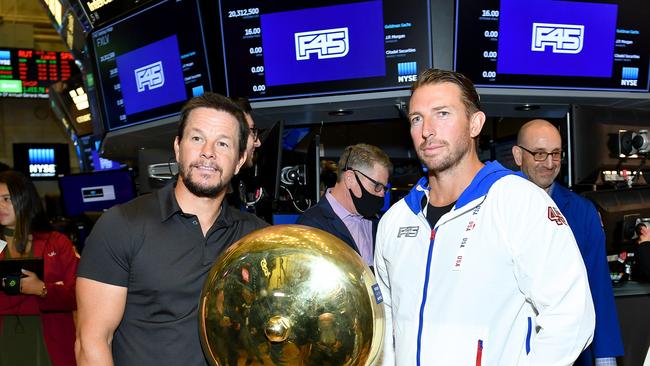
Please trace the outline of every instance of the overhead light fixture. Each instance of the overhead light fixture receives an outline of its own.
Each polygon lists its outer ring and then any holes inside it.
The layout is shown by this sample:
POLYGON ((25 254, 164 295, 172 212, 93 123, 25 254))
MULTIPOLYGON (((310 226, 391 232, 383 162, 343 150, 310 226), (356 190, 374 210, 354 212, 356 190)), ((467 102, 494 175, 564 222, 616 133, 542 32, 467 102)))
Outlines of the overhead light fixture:
POLYGON ((515 110, 520 111, 531 111, 540 109, 540 106, 538 105, 531 104, 525 103, 527 104, 520 105, 515 107, 515 110))
POLYGON ((80 87, 72 91, 70 89, 69 94, 73 101, 76 107, 79 111, 89 108, 89 104, 88 97, 83 88, 84 87, 80 87))
POLYGON ((331 116, 345 116, 350 115, 354 112, 352 110, 342 109, 338 109, 327 113, 331 116))

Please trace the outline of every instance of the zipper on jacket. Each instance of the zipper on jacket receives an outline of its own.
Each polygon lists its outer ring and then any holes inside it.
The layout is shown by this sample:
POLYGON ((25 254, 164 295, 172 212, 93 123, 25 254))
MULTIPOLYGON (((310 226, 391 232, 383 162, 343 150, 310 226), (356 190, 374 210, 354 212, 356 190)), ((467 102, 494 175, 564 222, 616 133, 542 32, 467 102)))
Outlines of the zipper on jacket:
POLYGON ((424 312, 427 296, 429 277, 430 273, 429 268, 431 263, 432 253, 436 232, 436 229, 431 229, 430 242, 427 257, 427 262, 423 292, 423 295, 419 315, 419 319, 417 339, 416 364, 420 366, 421 346, 423 323, 424 312))

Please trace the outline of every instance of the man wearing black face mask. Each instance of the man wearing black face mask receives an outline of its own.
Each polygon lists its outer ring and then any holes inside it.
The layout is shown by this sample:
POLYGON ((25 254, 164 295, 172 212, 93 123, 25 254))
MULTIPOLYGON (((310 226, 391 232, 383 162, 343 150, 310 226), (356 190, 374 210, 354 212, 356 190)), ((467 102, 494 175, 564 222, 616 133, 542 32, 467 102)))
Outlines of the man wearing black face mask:
POLYGON ((378 147, 366 144, 357 144, 345 148, 339 160, 337 181, 334 187, 328 190, 317 205, 308 210, 299 217, 297 223, 318 228, 333 234, 345 242, 358 253, 368 265, 372 267, 373 261, 375 237, 378 221, 377 215, 384 204, 384 196, 388 179, 392 171, 392 165, 388 156, 378 147))

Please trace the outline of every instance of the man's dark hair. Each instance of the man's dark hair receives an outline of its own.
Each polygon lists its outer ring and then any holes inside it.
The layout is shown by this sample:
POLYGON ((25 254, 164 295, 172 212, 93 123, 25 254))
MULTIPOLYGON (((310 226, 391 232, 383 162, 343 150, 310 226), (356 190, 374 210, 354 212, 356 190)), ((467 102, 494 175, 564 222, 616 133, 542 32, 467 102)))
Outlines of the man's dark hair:
POLYGON ((243 155, 246 149, 249 131, 248 125, 245 119, 243 110, 236 104, 228 98, 216 93, 207 92, 202 95, 191 99, 184 105, 181 111, 180 119, 177 136, 180 141, 183 137, 184 131, 190 112, 198 108, 206 108, 213 109, 217 111, 222 111, 231 115, 238 121, 239 139, 239 144, 238 149, 240 158, 243 155))
POLYGON ((0 183, 6 184, 9 192, 11 202, 15 213, 16 221, 14 232, 14 237, 17 249, 19 253, 24 254, 29 240, 29 235, 34 232, 41 232, 50 231, 51 227, 45 215, 42 203, 35 187, 31 180, 21 173, 13 170, 8 170, 0 173, 0 183))
POLYGON ((11 169, 11 167, 6 164, 5 164, 1 162, 0 163, 0 172, 6 171, 11 169))
POLYGON ((244 112, 249 114, 252 112, 252 108, 248 98, 244 97, 231 97, 230 99, 241 108, 244 112))
POLYGON ((467 78, 463 74, 451 71, 436 69, 427 69, 420 74, 417 81, 412 84, 411 91, 412 93, 420 87, 432 84, 449 83, 455 84, 461 89, 462 101, 465 106, 467 116, 469 117, 480 110, 480 98, 472 81, 467 78))

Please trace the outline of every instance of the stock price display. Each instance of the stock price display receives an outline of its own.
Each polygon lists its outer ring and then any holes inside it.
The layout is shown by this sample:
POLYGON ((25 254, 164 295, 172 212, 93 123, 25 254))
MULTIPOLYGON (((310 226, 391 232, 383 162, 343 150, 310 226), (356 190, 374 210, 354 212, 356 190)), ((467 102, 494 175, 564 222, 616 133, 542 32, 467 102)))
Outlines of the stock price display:
POLYGON ((260 9, 256 7, 242 8, 231 9, 226 11, 224 21, 237 29, 238 34, 234 36, 240 40, 239 44, 248 51, 244 52, 236 52, 243 58, 239 61, 248 65, 240 70, 247 70, 247 75, 242 75, 244 80, 247 80, 250 88, 247 92, 248 95, 262 96, 266 94, 265 76, 265 70, 263 57, 262 36, 260 20, 260 9))
POLYGON ((471 78, 477 86, 500 87, 582 89, 622 91, 648 91, 649 82, 648 78, 649 58, 647 50, 650 45, 649 37, 643 37, 650 29, 649 24, 640 10, 648 6, 641 0, 613 0, 606 3, 581 1, 573 2, 561 2, 549 0, 540 0, 532 3, 515 0, 460 0, 457 5, 457 35, 455 51, 455 69, 471 78))
POLYGON ((499 18, 500 12, 497 6, 493 8, 482 8, 476 7, 472 9, 474 15, 471 19, 475 20, 481 36, 477 37, 475 33, 473 41, 476 48, 473 48, 471 57, 478 58, 472 70, 472 75, 476 84, 489 84, 496 81, 497 73, 497 61, 499 33, 499 18))
POLYGON ((417 71, 430 65, 429 14, 426 1, 416 0, 356 1, 343 0, 310 2, 309 6, 287 1, 269 2, 223 0, 221 18, 228 93, 232 95, 248 96, 252 101, 358 92, 405 89, 417 78, 417 71))
POLYGON ((48 90, 50 85, 56 82, 69 79, 76 68, 72 55, 68 52, 45 51, 28 49, 6 49, 0 49, 0 96, 5 97, 48 98, 48 90))

